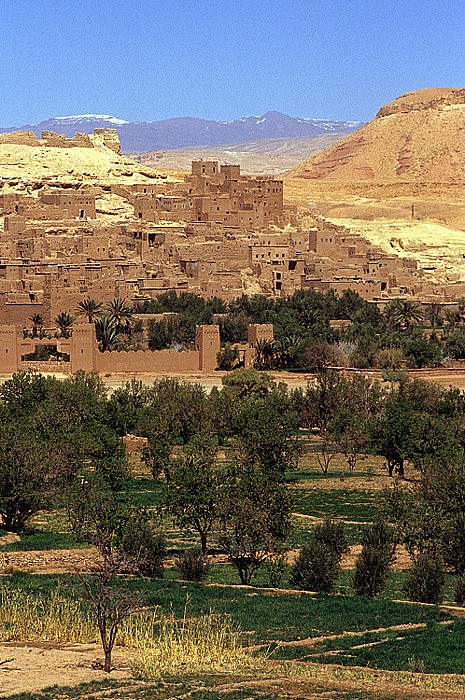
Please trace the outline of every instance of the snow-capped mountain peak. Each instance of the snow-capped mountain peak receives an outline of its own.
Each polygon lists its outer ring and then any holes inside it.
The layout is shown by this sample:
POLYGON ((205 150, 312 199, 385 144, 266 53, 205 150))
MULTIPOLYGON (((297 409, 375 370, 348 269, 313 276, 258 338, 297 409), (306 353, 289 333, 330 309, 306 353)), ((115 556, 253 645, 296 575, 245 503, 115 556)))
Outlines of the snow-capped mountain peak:
POLYGON ((52 121, 71 123, 102 121, 108 122, 115 125, 119 125, 128 124, 129 122, 125 120, 120 119, 110 115, 92 114, 84 114, 82 115, 58 116, 53 118, 52 121))

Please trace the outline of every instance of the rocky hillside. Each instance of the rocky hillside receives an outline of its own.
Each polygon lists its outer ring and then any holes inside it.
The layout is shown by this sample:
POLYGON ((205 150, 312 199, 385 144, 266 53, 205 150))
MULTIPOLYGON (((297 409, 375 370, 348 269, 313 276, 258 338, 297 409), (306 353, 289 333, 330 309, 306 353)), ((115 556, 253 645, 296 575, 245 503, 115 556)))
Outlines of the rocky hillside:
POLYGON ((50 132, 47 138, 38 140, 32 132, 23 131, 0 135, 0 184, 5 183, 15 186, 22 186, 26 185, 35 187, 46 183, 76 185, 98 183, 108 186, 112 183, 121 183, 142 182, 166 176, 150 168, 145 168, 117 152, 119 145, 116 134, 107 148, 101 135, 89 136, 81 134, 67 141, 50 132))
POLYGON ((429 182, 454 183, 465 181, 465 89, 440 88, 414 91, 400 97, 391 103, 381 108, 373 120, 340 142, 308 160, 287 174, 291 177, 313 180, 351 182, 359 181, 394 182, 429 182))

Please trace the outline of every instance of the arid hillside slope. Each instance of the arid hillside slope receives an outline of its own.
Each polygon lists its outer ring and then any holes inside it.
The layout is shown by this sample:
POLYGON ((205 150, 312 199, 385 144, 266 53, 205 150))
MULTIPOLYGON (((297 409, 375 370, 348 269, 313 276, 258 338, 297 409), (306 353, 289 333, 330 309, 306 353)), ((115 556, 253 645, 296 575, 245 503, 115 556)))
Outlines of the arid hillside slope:
POLYGON ((465 89, 451 88, 433 88, 407 93, 381 109, 373 120, 340 142, 309 159, 288 173, 289 177, 302 178, 312 180, 331 180, 347 182, 363 181, 390 182, 431 182, 452 183, 465 181, 465 89))
POLYGON ((31 140, 27 136, 27 132, 17 132, 0 136, 0 183, 32 185, 47 183, 78 186, 84 183, 90 184, 103 183, 107 184, 118 183, 144 182, 163 177, 160 173, 153 169, 141 165, 107 147, 96 136, 89 140, 89 145, 85 147, 54 147, 39 141, 31 133, 31 140))

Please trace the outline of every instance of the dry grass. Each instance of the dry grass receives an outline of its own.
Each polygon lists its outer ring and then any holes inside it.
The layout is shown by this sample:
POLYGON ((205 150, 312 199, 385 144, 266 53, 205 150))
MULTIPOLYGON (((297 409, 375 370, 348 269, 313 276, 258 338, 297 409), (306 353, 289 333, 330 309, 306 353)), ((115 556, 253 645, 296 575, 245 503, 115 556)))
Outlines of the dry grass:
POLYGON ((133 665, 133 670, 137 676, 149 679, 167 675, 182 673, 236 672, 256 667, 261 663, 262 659, 256 657, 242 645, 242 634, 238 627, 226 616, 210 612, 195 618, 188 618, 185 612, 183 619, 177 621, 173 616, 162 619, 157 636, 149 644, 141 646, 133 665))
POLYGON ((1 591, 0 626, 0 641, 42 641, 86 643, 96 640, 96 626, 90 615, 78 601, 64 598, 58 588, 50 598, 36 597, 5 586, 1 591))

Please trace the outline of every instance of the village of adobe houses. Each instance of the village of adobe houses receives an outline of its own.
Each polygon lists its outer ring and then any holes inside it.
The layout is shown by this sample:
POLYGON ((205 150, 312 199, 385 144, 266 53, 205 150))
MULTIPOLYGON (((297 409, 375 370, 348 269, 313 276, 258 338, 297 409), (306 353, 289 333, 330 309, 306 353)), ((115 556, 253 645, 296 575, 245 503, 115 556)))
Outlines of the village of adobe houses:
MULTIPOLYGON (((213 161, 193 161, 191 173, 182 178, 147 172, 132 182, 101 180, 75 182, 46 178, 20 182, 0 175, 0 204, 2 225, 0 232, 0 372, 9 373, 29 366, 26 357, 47 340, 24 338, 24 328, 31 325, 31 318, 39 313, 48 329, 59 312, 74 313, 80 301, 88 297, 104 304, 117 297, 133 303, 154 299, 164 291, 189 291, 206 298, 219 297, 229 301, 244 294, 288 295, 299 289, 355 291, 364 299, 383 306, 390 298, 402 296, 425 301, 454 301, 465 292, 464 282, 441 287, 429 281, 415 261, 388 254, 349 230, 303 212, 284 202, 282 181, 268 177, 242 176, 239 165, 220 165, 213 161)), ((68 372, 80 369, 105 372, 166 371, 185 372, 214 370, 220 343, 218 326, 198 326, 194 350, 176 353, 165 351, 98 352, 93 325, 75 322, 72 337, 57 340, 57 350, 68 359, 68 372)), ((0 135, 0 144, 50 152, 62 149, 101 149, 120 154, 119 138, 113 129, 96 129, 94 135, 78 134, 72 139, 45 131, 40 139, 28 131, 0 135)), ((272 339, 273 327, 251 326, 248 343, 239 348, 246 367, 252 360, 257 339, 272 339)))

